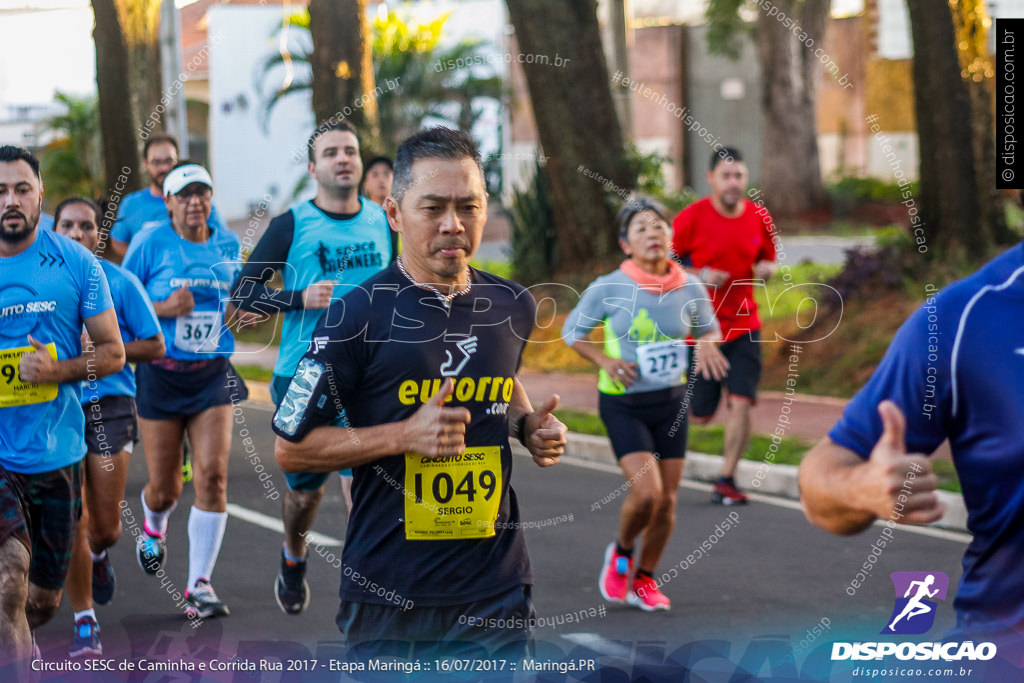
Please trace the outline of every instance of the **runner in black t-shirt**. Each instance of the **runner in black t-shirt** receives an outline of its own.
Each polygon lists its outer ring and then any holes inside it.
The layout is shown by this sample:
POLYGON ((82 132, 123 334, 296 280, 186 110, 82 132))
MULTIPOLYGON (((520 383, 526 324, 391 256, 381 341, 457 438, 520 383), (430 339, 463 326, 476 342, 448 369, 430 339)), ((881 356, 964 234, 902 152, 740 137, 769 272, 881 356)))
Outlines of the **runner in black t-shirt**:
POLYGON ((342 563, 341 606, 336 620, 352 645, 363 643, 361 657, 384 653, 384 641, 475 642, 492 651, 529 638, 531 570, 511 479, 510 433, 523 441, 540 467, 555 464, 564 451, 566 427, 551 414, 559 399, 554 395, 535 412, 515 376, 534 321, 535 304, 530 294, 518 284, 468 267, 486 221, 486 194, 476 146, 464 133, 433 127, 408 138, 397 151, 394 190, 385 207, 393 229, 402 235, 404 252, 398 261, 350 291, 326 312, 275 416, 278 461, 286 471, 327 471, 354 467, 353 502, 342 563), (350 426, 330 425, 343 409, 350 426))

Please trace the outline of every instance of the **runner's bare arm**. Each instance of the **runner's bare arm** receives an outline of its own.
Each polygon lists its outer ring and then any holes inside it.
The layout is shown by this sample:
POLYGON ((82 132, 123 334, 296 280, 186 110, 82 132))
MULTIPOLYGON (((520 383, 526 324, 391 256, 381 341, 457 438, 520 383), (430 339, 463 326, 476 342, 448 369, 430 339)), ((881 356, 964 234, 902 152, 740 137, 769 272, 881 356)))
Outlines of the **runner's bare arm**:
POLYGON ((301 441, 292 442, 280 437, 276 438, 275 455, 280 466, 287 472, 327 472, 358 466, 383 457, 410 452, 433 458, 443 458, 465 452, 465 429, 471 417, 468 409, 444 407, 444 402, 454 389, 454 382, 447 378, 440 390, 420 407, 411 417, 400 422, 357 428, 322 426, 312 429, 301 441))
POLYGON ((864 530, 878 518, 889 519, 899 523, 924 524, 936 521, 942 517, 944 507, 935 494, 937 481, 928 458, 920 454, 907 454, 904 441, 905 419, 895 404, 885 400, 879 407, 884 429, 869 458, 865 460, 852 451, 835 443, 826 437, 805 456, 799 469, 799 480, 804 511, 809 521, 835 534, 853 534, 864 530), (903 493, 909 488, 911 494, 903 493))
POLYGON ((861 507, 851 494, 852 482, 866 465, 866 461, 853 452, 834 443, 826 437, 808 452, 801 463, 799 471, 801 498, 805 514, 810 522, 836 534, 855 534, 869 527, 877 519, 875 515, 861 507))
POLYGON ((129 243, 111 238, 109 242, 110 247, 109 252, 106 256, 109 260, 119 265, 121 264, 129 246, 129 243))
POLYGON ((585 359, 590 361, 627 387, 631 386, 638 376, 638 366, 634 363, 630 363, 620 358, 612 358, 603 351, 603 342, 594 342, 587 338, 581 338, 572 344, 571 348, 579 355, 585 359))
POLYGON ((696 346, 696 363, 695 372, 707 379, 722 380, 726 375, 730 366, 728 361, 719 349, 718 344, 723 339, 720 330, 716 329, 698 338, 696 346))
POLYGON ((143 339, 138 339, 130 342, 124 343, 126 362, 131 362, 135 363, 156 360, 164 357, 166 352, 164 339, 162 333, 149 338, 143 339))
POLYGON ((38 340, 29 334, 28 341, 37 351, 23 357, 20 366, 20 375, 24 381, 40 383, 65 383, 102 378, 123 369, 125 361, 125 354, 115 312, 112 308, 84 320, 85 326, 93 343, 92 349, 83 349, 81 355, 73 358, 54 360, 46 349, 46 340, 38 340))

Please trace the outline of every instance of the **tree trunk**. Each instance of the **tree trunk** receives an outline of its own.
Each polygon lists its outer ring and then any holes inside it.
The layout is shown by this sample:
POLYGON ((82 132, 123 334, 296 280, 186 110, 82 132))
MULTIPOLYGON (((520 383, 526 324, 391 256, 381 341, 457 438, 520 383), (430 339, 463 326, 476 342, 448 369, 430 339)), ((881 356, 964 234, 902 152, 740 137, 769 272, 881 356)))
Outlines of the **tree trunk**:
POLYGON ((991 81, 985 78, 986 72, 995 73, 988 49, 988 34, 985 24, 988 17, 982 0, 960 0, 952 11, 957 43, 963 42, 965 49, 958 50, 961 72, 971 100, 972 116, 973 148, 980 189, 980 209, 979 222, 991 230, 990 240, 997 244, 1013 244, 1019 239, 1007 224, 1003 206, 1003 199, 996 185, 996 162, 995 147, 992 142, 995 134, 993 117, 991 81))
POLYGON ((801 30, 798 34, 807 36, 802 43, 792 28, 763 11, 758 13, 757 40, 762 72, 764 136, 760 180, 767 204, 776 216, 793 215, 821 208, 828 202, 821 178, 815 110, 815 96, 817 72, 820 63, 814 54, 814 48, 822 43, 829 11, 829 0, 775 0, 781 14, 793 18, 801 30))
POLYGON ((928 248, 924 255, 935 260, 965 256, 973 261, 983 260, 994 244, 1007 241, 1007 230, 998 195, 995 189, 993 135, 989 95, 982 84, 973 84, 979 91, 972 99, 971 88, 962 76, 952 13, 948 3, 931 0, 907 0, 914 46, 913 72, 920 166, 919 205, 928 248))
POLYGON ((506 0, 520 52, 531 58, 522 64, 543 152, 548 159, 545 168, 550 183, 557 237, 559 262, 577 267, 586 262, 610 257, 616 251, 617 237, 614 230, 614 210, 605 199, 605 185, 622 200, 634 184, 625 162, 623 137, 610 89, 608 72, 597 19, 595 0, 506 0))
POLYGON ((160 48, 159 43, 159 21, 161 0, 114 0, 116 5, 127 51, 129 75, 131 84, 131 99, 136 118, 150 133, 163 130, 163 115, 160 48))
POLYGON ((377 108, 371 51, 372 35, 366 16, 366 0, 310 0, 309 7, 311 32, 313 48, 310 60, 312 71, 312 102, 317 124, 330 120, 347 120, 359 130, 361 145, 364 150, 375 148, 378 135, 377 108))
MULTIPOLYGON (((124 42, 114 0, 92 0, 95 21, 94 38, 96 57, 96 75, 102 147, 103 170, 105 179, 106 194, 111 196, 114 186, 119 184, 118 177, 128 175, 127 185, 120 190, 121 196, 144 186, 139 173, 141 166, 136 137, 136 121, 131 107, 126 105, 126 93, 130 92, 127 51, 124 42)), ((113 223, 105 216, 101 216, 101 229, 109 231, 113 223)))

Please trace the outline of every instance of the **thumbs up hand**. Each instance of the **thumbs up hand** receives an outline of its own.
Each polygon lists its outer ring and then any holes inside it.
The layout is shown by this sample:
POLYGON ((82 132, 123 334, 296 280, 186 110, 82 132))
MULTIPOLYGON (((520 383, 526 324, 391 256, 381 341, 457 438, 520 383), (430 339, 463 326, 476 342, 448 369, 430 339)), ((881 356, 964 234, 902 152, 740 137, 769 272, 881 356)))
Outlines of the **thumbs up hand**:
POLYGON ((536 464, 541 467, 546 467, 556 464, 565 450, 567 429, 566 425, 557 419, 553 413, 559 402, 559 397, 556 393, 543 403, 539 409, 527 417, 523 428, 525 433, 524 440, 536 464))
POLYGON ((853 493, 859 497, 863 507, 869 510, 880 519, 913 524, 928 524, 939 520, 944 512, 944 506, 936 496, 937 478, 933 472, 930 460, 922 454, 907 454, 905 442, 906 419, 900 409, 891 401, 884 401, 877 407, 883 423, 883 431, 870 456, 853 493))
POLYGON ((454 392, 454 383, 451 378, 446 378, 439 390, 418 409, 405 423, 408 445, 406 450, 431 458, 440 458, 463 454, 465 450, 465 436, 466 426, 470 420, 470 412, 465 408, 447 408, 443 405, 454 392))
POLYGON ((19 365, 19 374, 22 381, 33 383, 47 383, 56 381, 56 373, 58 362, 51 357, 45 345, 29 334, 27 338, 34 351, 23 355, 19 365))

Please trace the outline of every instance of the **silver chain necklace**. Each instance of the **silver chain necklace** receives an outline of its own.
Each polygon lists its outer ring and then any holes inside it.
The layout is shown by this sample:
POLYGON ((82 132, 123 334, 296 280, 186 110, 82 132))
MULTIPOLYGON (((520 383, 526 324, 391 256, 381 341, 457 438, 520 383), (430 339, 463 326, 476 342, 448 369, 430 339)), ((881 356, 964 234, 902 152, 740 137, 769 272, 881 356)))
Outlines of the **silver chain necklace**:
POLYGON ((406 270, 403 264, 401 257, 397 257, 396 263, 401 273, 412 283, 418 287, 425 288, 433 292, 441 301, 445 308, 450 308, 452 300, 456 297, 470 292, 472 284, 468 265, 466 271, 467 285, 465 289, 453 291, 453 293, 446 295, 441 293, 437 288, 430 284, 420 282, 413 278, 406 270))

